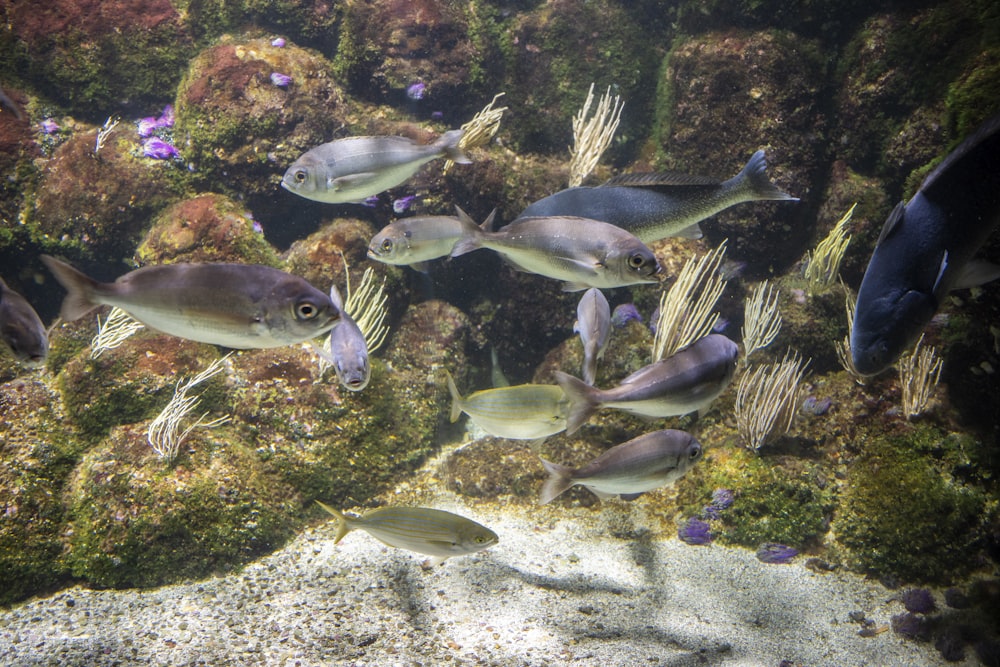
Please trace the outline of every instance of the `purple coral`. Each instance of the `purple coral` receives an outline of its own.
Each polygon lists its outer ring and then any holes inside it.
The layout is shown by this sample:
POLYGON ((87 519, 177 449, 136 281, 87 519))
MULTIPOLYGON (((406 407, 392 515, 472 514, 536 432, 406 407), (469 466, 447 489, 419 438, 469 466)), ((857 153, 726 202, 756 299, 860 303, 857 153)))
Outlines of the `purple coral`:
POLYGON ((929 590, 921 588, 916 588, 905 591, 900 595, 900 599, 903 603, 907 611, 920 614, 926 614, 936 610, 936 605, 933 596, 929 590))
POLYGON ((286 45, 286 39, 279 37, 272 40, 271 45, 275 47, 281 48, 286 45))
POLYGON ((40 125, 42 130, 46 134, 51 134, 55 133, 59 131, 60 127, 55 121, 49 118, 42 121, 40 125))
POLYGON ((291 84, 292 80, 292 77, 278 72, 272 72, 270 76, 271 82, 276 86, 284 88, 291 84))
POLYGON ((155 159, 168 159, 180 157, 179 151, 171 144, 157 137, 153 137, 144 141, 143 148, 143 154, 147 157, 155 159))
POLYGON ((723 511, 731 506, 735 498, 735 494, 731 489, 719 488, 713 491, 712 500, 703 510, 704 516, 710 519, 716 519, 720 518, 723 511))
POLYGON ((412 100, 422 100, 425 94, 426 86, 423 82, 417 81, 409 86, 406 91, 407 97, 412 100))
POLYGON ((169 104, 164 107, 162 114, 158 117, 147 117, 140 119, 137 123, 137 131, 139 136, 144 138, 153 135, 158 129, 173 127, 175 118, 173 106, 169 104))
POLYGON ((678 530, 678 537, 687 544, 696 545, 704 545, 709 543, 713 540, 710 531, 710 527, 708 523, 699 519, 692 517, 682 526, 678 530))
POLYGON ((636 307, 633 303, 629 303, 616 306, 612 314, 611 319, 613 325, 618 328, 624 327, 628 321, 633 320, 642 323, 642 318, 636 307))
POLYGON ((403 213, 409 209, 416 198, 414 195, 410 195, 394 200, 392 205, 394 212, 398 215, 403 213))
POLYGON ((774 564, 785 564, 790 562, 794 557, 798 555, 798 550, 792 547, 778 543, 764 543, 759 548, 756 555, 759 560, 765 563, 774 564))

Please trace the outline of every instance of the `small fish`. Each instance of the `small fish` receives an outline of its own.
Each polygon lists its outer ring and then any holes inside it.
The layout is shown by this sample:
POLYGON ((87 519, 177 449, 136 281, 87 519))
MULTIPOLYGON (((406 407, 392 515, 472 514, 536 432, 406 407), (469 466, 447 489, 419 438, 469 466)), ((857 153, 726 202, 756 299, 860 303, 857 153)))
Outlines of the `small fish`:
POLYGON ((562 389, 556 385, 526 384, 482 390, 463 398, 459 392, 450 374, 446 370, 448 386, 452 399, 450 421, 455 422, 464 411, 476 425, 491 435, 503 438, 533 440, 532 447, 539 445, 546 437, 565 430, 568 405, 562 389))
POLYGON ((703 409, 710 405, 729 384, 735 371, 739 346, 721 334, 709 334, 674 355, 644 367, 627 377, 616 387, 606 390, 597 389, 570 375, 559 371, 554 372, 555 379, 565 392, 571 404, 567 422, 567 433, 572 434, 600 408, 614 408, 638 415, 657 418, 682 415, 703 409))
POLYGON ((345 388, 351 391, 360 391, 366 387, 370 379, 371 370, 367 345, 364 335, 355 321, 344 308, 344 302, 336 286, 331 286, 330 297, 333 304, 341 313, 341 322, 331 330, 327 344, 331 362, 338 379, 345 388))
POLYGON ((579 333, 584 350, 583 376, 586 384, 593 385, 596 375, 597 360, 602 359, 610 337, 611 327, 611 313, 609 303, 601 291, 595 288, 590 288, 581 299, 577 308, 577 320, 574 326, 574 332, 579 333))
POLYGON ((443 134, 437 141, 428 145, 420 145, 404 137, 382 136, 345 138, 323 144, 304 153, 285 172, 281 185, 287 190, 307 199, 328 203, 361 203, 368 197, 389 189, 407 180, 425 163, 443 156, 457 163, 465 164, 471 162, 457 146, 464 131, 453 130, 443 134))
POLYGON ((610 288, 642 283, 655 283, 660 267, 653 252, 634 236, 614 225, 586 218, 570 217, 536 217, 520 219, 492 233, 486 223, 481 227, 465 224, 463 236, 453 248, 451 256, 456 257, 480 248, 489 248, 501 254, 515 269, 564 281, 564 291, 580 291, 591 287, 610 288))
POLYGON ((343 315, 329 297, 301 278, 267 266, 217 263, 160 265, 141 268, 121 276, 113 283, 97 282, 66 263, 43 254, 41 259, 69 293, 62 304, 60 315, 66 321, 76 320, 102 305, 117 306, 151 329, 186 339, 238 349, 267 348, 295 344, 321 335, 338 325, 343 315))
POLYGON ((9 108, 14 114, 16 119, 19 121, 25 119, 16 102, 0 88, 0 106, 9 108))
MULTIPOLYGON (((408 265, 417 270, 427 272, 427 261, 449 256, 456 242, 462 237, 465 224, 476 225, 463 210, 456 207, 457 216, 432 216, 405 218, 390 223, 371 239, 368 249, 368 257, 377 261, 394 265, 408 265)), ((484 224, 491 225, 496 213, 495 208, 484 224)))
POLYGON ((546 504, 575 484, 584 485, 601 499, 619 495, 623 499, 630 500, 645 492, 674 483, 688 471, 702 456, 702 446, 687 432, 669 429, 648 433, 613 447, 583 467, 575 469, 541 460, 549 475, 542 488, 540 502, 546 504))
POLYGON ((437 565, 450 557, 475 553, 498 543, 498 536, 490 529, 472 520, 450 512, 429 508, 407 507, 384 507, 367 512, 362 517, 349 516, 317 500, 323 509, 338 519, 339 527, 334 543, 338 543, 350 530, 361 529, 389 546, 408 550, 434 557, 431 564, 437 565))
POLYGON ((31 368, 38 368, 44 365, 47 356, 49 344, 46 330, 36 312, 25 298, 8 287, 4 281, 0 278, 0 341, 22 365, 31 368))
POLYGON ((667 173, 651 174, 626 174, 616 177, 597 187, 576 187, 561 191, 535 202, 527 207, 514 222, 522 218, 541 216, 584 216, 616 225, 630 232, 645 243, 673 236, 701 238, 699 222, 733 205, 748 201, 775 200, 797 201, 798 199, 781 191, 767 178, 764 153, 761 149, 754 154, 739 174, 724 182, 702 177, 667 173))
POLYGON ((850 343, 853 364, 860 373, 873 376, 889 367, 914 343, 952 289, 982 284, 1000 276, 998 267, 972 259, 1000 223, 1000 116, 995 116, 954 149, 925 179, 917 192, 905 205, 901 201, 893 210, 885 223, 859 288, 850 343))

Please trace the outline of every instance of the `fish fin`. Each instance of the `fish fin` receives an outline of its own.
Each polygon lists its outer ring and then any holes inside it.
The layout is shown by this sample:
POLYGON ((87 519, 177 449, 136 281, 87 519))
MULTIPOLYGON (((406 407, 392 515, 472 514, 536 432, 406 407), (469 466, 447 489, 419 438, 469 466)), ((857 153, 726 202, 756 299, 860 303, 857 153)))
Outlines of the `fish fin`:
POLYGON ((570 407, 568 412, 566 434, 572 434, 596 412, 599 406, 591 396, 594 389, 579 379, 561 371, 553 371, 553 377, 562 389, 570 402, 570 407))
POLYGON ((458 219, 462 227, 462 235, 453 247, 449 257, 456 257, 475 250, 481 247, 480 245, 484 232, 464 211, 456 207, 459 214, 458 219))
POLYGON ((494 208, 484 221, 480 226, 481 229, 486 232, 492 232, 495 219, 498 209, 494 208))
POLYGON ((601 500, 606 500, 619 497, 619 494, 606 492, 597 489, 590 486, 584 485, 584 486, 601 500))
POLYGON ((956 289, 976 287, 997 280, 1000 276, 1000 266, 983 260, 972 260, 967 263, 957 277, 956 283, 952 289, 956 289))
POLYGON ((449 371, 445 368, 448 389, 452 399, 451 411, 450 414, 450 420, 452 423, 456 422, 462 412, 462 397, 449 371))
POLYGON ((427 261, 419 261, 421 262, 416 262, 409 265, 409 267, 419 272, 424 274, 428 274, 430 269, 430 263, 427 261))
POLYGON ((316 503, 326 511, 338 520, 338 531, 334 539, 334 544, 336 544, 351 530, 346 517, 343 513, 316 499, 316 503))
POLYGON ((318 345, 311 339, 307 341, 312 350, 320 357, 332 366, 336 367, 336 361, 330 352, 326 348, 329 343, 329 337, 328 335, 323 345, 318 345))
POLYGON ((343 299, 340 293, 335 284, 331 284, 330 293, 329 293, 331 300, 338 310, 344 311, 343 299))
POLYGON ((905 202, 899 201, 887 218, 883 226, 875 245, 877 247, 897 229, 904 217, 905 209, 905 202))
POLYGON ((744 179, 754 200, 778 200, 797 201, 800 199, 786 193, 773 184, 767 176, 765 154, 763 150, 758 150, 751 157, 738 175, 734 179, 744 179))
POLYGON ((935 296, 939 303, 944 295, 940 293, 941 284, 944 276, 947 272, 949 259, 949 253, 946 249, 942 256, 937 274, 931 291, 935 296))
POLYGON ((433 556, 422 561, 421 565, 421 569, 426 570, 431 570, 445 562, 448 556, 433 556))
POLYGON ((458 164, 468 164, 472 162, 464 153, 458 145, 464 133, 463 129, 457 129, 448 131, 441 135, 435 143, 443 152, 446 158, 458 164))
POLYGON ((538 454, 540 451, 542 446, 547 438, 547 435, 539 438, 534 439, 529 442, 529 447, 534 453, 538 454))
POLYGON ((582 283, 575 281, 563 283, 562 290, 564 292, 575 292, 582 291, 588 289, 590 285, 582 283))
POLYGON ((693 224, 680 230, 674 234, 675 237, 695 240, 703 237, 702 231, 698 223, 693 224))
POLYGON ((350 174, 329 179, 328 182, 328 188, 336 192, 344 189, 348 187, 354 187, 362 185, 375 179, 379 175, 374 172, 359 172, 361 173, 350 174))
POLYGON ((619 498, 624 501, 633 501, 643 495, 643 492, 639 492, 637 493, 619 494, 619 498))
POLYGON ((542 458, 541 461, 545 469, 549 476, 543 484, 540 495, 540 504, 546 504, 564 492, 574 484, 572 477, 574 470, 566 466, 550 462, 542 458))
POLYGON ((93 299, 93 293, 95 288, 99 283, 65 262, 48 255, 41 255, 41 259, 57 280, 68 292, 61 306, 60 317, 66 321, 74 321, 90 313, 101 305, 93 299))

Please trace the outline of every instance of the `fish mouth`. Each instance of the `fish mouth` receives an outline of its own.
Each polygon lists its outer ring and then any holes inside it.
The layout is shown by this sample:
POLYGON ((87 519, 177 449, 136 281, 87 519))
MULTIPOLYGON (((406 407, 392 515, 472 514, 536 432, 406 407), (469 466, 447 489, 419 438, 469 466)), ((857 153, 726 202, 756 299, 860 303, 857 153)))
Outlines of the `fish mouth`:
POLYGON ((377 252, 370 248, 367 251, 367 256, 368 258, 378 260, 380 257, 377 252))

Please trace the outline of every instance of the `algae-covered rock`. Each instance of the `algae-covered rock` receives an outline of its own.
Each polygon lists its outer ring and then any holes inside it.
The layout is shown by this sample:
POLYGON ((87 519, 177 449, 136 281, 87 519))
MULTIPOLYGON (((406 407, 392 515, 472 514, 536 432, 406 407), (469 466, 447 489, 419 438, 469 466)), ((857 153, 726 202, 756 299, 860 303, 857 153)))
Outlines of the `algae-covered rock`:
POLYGON ((330 3, 317 0, 174 0, 173 4, 182 11, 191 32, 201 42, 207 42, 226 33, 240 30, 249 24, 276 31, 289 39, 331 52, 336 46, 340 31, 338 26, 342 9, 341 3, 330 3))
MULTIPOLYGON (((365 269, 371 266, 379 276, 391 273, 391 268, 383 264, 371 263, 366 260, 367 247, 373 232, 371 225, 362 220, 350 218, 338 218, 308 236, 293 243, 285 255, 285 269, 304 278, 324 291, 328 291, 331 284, 335 284, 346 299, 345 261, 350 270, 350 281, 353 288, 358 286, 365 269)), ((395 300, 400 296, 394 288, 391 292, 395 300)))
POLYGON ((0 604, 7 604, 50 587, 64 580, 62 533, 65 519, 61 493, 64 484, 82 450, 82 442, 68 430, 57 395, 36 379, 18 379, 0 385, 0 604))
POLYGON ((259 226, 245 207, 223 195, 205 194, 176 203, 158 215, 136 251, 136 257, 141 264, 157 264, 181 262, 232 262, 260 264, 276 267, 281 263, 276 251, 265 239, 259 226))

